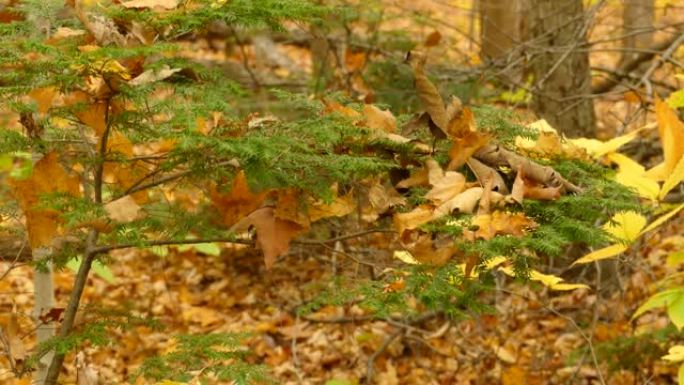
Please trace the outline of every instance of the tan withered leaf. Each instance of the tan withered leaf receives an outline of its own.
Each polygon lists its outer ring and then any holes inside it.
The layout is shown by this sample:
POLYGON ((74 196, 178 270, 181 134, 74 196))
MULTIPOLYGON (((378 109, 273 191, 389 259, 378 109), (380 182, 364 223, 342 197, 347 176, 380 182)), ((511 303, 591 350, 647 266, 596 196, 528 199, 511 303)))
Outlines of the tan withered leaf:
POLYGON ((441 247, 435 247, 431 235, 427 234, 425 235, 421 235, 415 243, 407 248, 416 260, 423 264, 441 266, 448 262, 458 249, 453 244, 453 242, 449 245, 441 247))
POLYGON ((415 52, 410 52, 409 61, 413 70, 415 85, 419 97, 425 109, 429 115, 433 123, 446 135, 448 122, 445 108, 443 100, 439 92, 433 83, 429 79, 426 74, 424 68, 427 58, 423 53, 415 52))
POLYGON ((324 105, 325 104, 326 108, 324 109, 324 113, 338 113, 342 115, 351 119, 356 122, 362 117, 360 113, 353 109, 342 105, 339 103, 333 101, 323 100, 324 105))
POLYGON ((132 196, 129 195, 110 202, 104 205, 104 208, 110 218, 116 222, 125 223, 140 219, 144 216, 143 210, 138 204, 132 196))
POLYGON ((404 213, 398 213, 394 215, 393 220, 395 227, 400 235, 406 230, 412 230, 432 220, 433 216, 433 211, 432 207, 425 205, 416 207, 416 208, 410 212, 404 213))
POLYGON ((21 339, 17 314, 17 310, 15 307, 11 312, 8 324, 5 331, 5 335, 8 340, 8 349, 9 357, 16 365, 24 361, 28 355, 23 340, 21 339))
POLYGON ((452 140, 452 145, 449 151, 449 155, 450 161, 447 167, 448 170, 454 170, 464 165, 473 155, 477 151, 491 141, 491 135, 472 131, 467 131, 469 132, 463 133, 461 137, 454 137, 452 140))
POLYGON ((91 103, 89 95, 81 91, 76 91, 65 97, 65 105, 74 105, 79 104, 73 108, 75 108, 74 113, 81 123, 93 129, 98 136, 100 136, 104 133, 106 126, 105 118, 106 116, 106 104, 103 102, 97 102, 91 103))
POLYGON ((314 222, 324 218, 333 217, 339 217, 347 215, 355 211, 357 206, 352 191, 342 196, 336 196, 334 200, 329 204, 319 200, 313 202, 309 204, 308 211, 309 217, 311 222, 314 222))
POLYGON ((451 199, 465 190, 466 179, 461 173, 450 171, 444 174, 442 178, 436 180, 432 183, 433 187, 425 196, 425 198, 438 205, 439 205, 451 199))
POLYGON ((462 107, 461 104, 460 99, 453 97, 450 104, 447 108, 448 121, 447 134, 452 138, 463 138, 469 133, 477 131, 476 123, 471 109, 467 107, 462 107))
POLYGON ((131 0, 120 3, 122 6, 128 8, 145 8, 154 9, 156 8, 166 10, 176 9, 181 0, 131 0))
POLYGON ((290 188, 277 191, 277 203, 275 209, 275 217, 284 220, 293 222, 299 225, 303 228, 308 229, 311 222, 302 201, 302 193, 299 189, 290 188))
MULTIPOLYGON (((104 175, 108 182, 114 183, 125 190, 137 183, 140 179, 144 177, 147 171, 142 165, 136 162, 132 163, 113 161, 104 163, 104 175)), ((109 136, 107 144, 107 151, 109 156, 114 157, 119 157, 130 158, 134 156, 133 145, 127 137, 119 132, 112 132, 109 136)), ((140 204, 146 203, 148 199, 148 195, 146 191, 139 191, 130 195, 140 204)))
POLYGON ((291 221, 277 218, 273 207, 263 207, 254 211, 234 225, 231 230, 237 232, 241 232, 248 229, 252 226, 255 228, 257 237, 256 242, 257 248, 263 251, 265 265, 269 270, 279 256, 287 252, 291 242, 304 228, 296 223, 291 221))
POLYGON ((491 214, 482 214, 476 216, 470 224, 479 228, 465 236, 468 238, 475 239, 482 239, 489 240, 498 235, 511 235, 517 237, 522 237, 527 231, 536 227, 537 225, 534 221, 528 218, 522 213, 516 213, 514 214, 500 211, 496 211, 491 214))
POLYGON ((431 219, 437 219, 454 211, 461 213, 473 213, 476 207, 478 202, 484 193, 484 189, 480 187, 474 187, 464 191, 448 201, 439 206, 435 209, 431 219))
POLYGON ((49 109, 52 105, 53 100, 58 93, 57 89, 54 87, 42 87, 44 88, 33 89, 28 95, 36 101, 38 109, 38 113, 45 114, 49 109))
POLYGON ((524 197, 525 198, 540 200, 555 200, 560 198, 561 192, 561 186, 549 187, 540 186, 533 181, 525 178, 523 169, 519 168, 516 178, 513 184, 512 190, 509 198, 515 202, 522 203, 524 197))
POLYGON ((397 128, 396 125, 396 119, 389 109, 384 111, 373 105, 367 104, 364 107, 365 125, 372 129, 388 133, 395 133, 397 128))
POLYGON ((368 189, 368 197, 369 205, 362 205, 362 219, 367 222, 374 222, 379 216, 387 211, 392 207, 406 204, 406 199, 399 194, 393 187, 387 187, 377 182, 368 189))
POLYGON ((30 248, 35 248, 50 245, 54 237, 59 234, 59 213, 55 210, 39 208, 41 194, 54 193, 65 193, 76 197, 80 195, 79 182, 76 176, 69 175, 59 163, 57 153, 53 151, 47 154, 34 165, 33 173, 28 179, 20 180, 9 179, 9 183, 26 217, 30 248))
POLYGON ((229 193, 222 193, 217 190, 215 186, 211 186, 210 191, 210 198, 221 214, 222 222, 227 226, 231 226, 247 215, 261 206, 266 196, 265 192, 254 194, 250 191, 244 171, 240 170, 236 175, 233 181, 232 187, 229 193))
POLYGON ((508 194, 508 188, 502 176, 494 169, 484 164, 475 158, 470 157, 467 162, 468 166, 473 172, 482 186, 484 186, 488 184, 489 179, 493 179, 492 186, 492 190, 502 194, 508 194))
POLYGON ((424 186, 428 185, 429 181, 428 174, 429 176, 429 170, 426 168, 422 168, 413 172, 410 177, 400 181, 396 186, 398 188, 409 188, 419 186, 424 186))

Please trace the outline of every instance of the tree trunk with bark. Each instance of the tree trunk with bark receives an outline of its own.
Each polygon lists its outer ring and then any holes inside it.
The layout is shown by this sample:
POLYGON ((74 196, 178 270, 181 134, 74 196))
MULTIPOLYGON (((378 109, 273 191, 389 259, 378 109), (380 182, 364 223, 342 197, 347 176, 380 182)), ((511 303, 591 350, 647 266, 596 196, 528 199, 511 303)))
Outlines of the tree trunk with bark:
POLYGON ((481 55, 483 61, 505 58, 512 48, 521 43, 523 32, 523 0, 512 0, 505 2, 498 0, 480 0, 479 7, 481 31, 481 44, 482 42, 481 55))
POLYGON ((628 0, 623 3, 623 37, 622 44, 625 51, 622 55, 621 62, 626 62, 632 60, 640 54, 636 51, 626 51, 631 49, 637 49, 650 48, 653 41, 653 22, 655 9, 653 0, 628 0))
POLYGON ((595 132, 595 115, 591 90, 591 77, 588 54, 583 45, 586 41, 586 35, 589 24, 583 9, 582 0, 530 0, 530 16, 531 52, 530 69, 534 76, 533 98, 532 107, 539 117, 544 119, 568 137, 593 136, 595 132))

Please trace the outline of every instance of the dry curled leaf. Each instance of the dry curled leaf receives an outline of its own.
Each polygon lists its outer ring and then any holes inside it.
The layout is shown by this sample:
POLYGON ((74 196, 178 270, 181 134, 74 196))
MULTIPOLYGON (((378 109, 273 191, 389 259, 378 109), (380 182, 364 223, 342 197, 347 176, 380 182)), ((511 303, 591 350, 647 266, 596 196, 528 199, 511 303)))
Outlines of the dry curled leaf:
POLYGON ((265 192, 255 194, 250 191, 244 171, 238 172, 233 181, 232 187, 229 193, 225 193, 219 192, 215 186, 212 186, 210 190, 210 196, 213 203, 217 208, 221 215, 223 224, 227 226, 231 226, 239 220, 256 209, 261 206, 266 196, 265 192))

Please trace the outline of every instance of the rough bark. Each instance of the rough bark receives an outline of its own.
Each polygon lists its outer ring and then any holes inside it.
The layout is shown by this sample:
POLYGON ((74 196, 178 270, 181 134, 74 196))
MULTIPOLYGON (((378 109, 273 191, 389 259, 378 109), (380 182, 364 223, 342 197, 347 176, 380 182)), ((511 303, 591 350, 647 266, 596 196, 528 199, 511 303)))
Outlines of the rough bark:
POLYGON ((581 0, 530 0, 530 33, 534 42, 533 49, 534 54, 530 62, 530 68, 535 80, 532 107, 539 117, 543 118, 568 137, 593 136, 595 129, 595 115, 593 101, 590 96, 591 92, 591 75, 587 50, 582 51, 577 48, 585 44, 588 21, 585 17, 581 0))
MULTIPOLYGON (((652 34, 654 14, 654 0, 628 0, 623 3, 623 36, 622 44, 624 49, 643 48, 650 48, 653 41, 653 34, 652 34)), ((626 62, 632 60, 638 56, 638 52, 631 52, 625 51, 621 58, 621 62, 626 62)))
POLYGON ((480 0, 479 7, 481 31, 481 56, 484 61, 501 59, 505 57, 513 47, 519 44, 522 39, 523 33, 523 0, 512 0, 508 1, 494 0, 480 0))

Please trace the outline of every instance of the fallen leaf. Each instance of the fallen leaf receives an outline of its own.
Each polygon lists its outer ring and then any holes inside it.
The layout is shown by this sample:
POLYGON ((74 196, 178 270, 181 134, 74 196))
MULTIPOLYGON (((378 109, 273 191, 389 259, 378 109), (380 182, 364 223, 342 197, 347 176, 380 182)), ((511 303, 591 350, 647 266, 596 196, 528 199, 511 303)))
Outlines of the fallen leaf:
POLYGON ((179 5, 180 0, 129 0, 121 3, 122 6, 128 8, 146 8, 153 9, 157 8, 167 10, 175 9, 179 5))
POLYGON ((164 65, 163 67, 157 70, 154 69, 146 70, 136 77, 127 82, 128 84, 134 86, 139 86, 148 84, 163 80, 182 70, 182 68, 177 68, 171 69, 168 65, 164 65))
POLYGON ((464 165, 473 155, 477 151, 491 141, 491 136, 492 135, 469 131, 461 137, 456 137, 452 139, 452 145, 449 151, 449 155, 450 161, 447 167, 448 170, 454 170, 464 165))
POLYGON ((365 125, 372 129, 387 133, 396 133, 396 119, 389 109, 384 111, 373 105, 367 104, 364 107, 363 111, 365 118, 365 125))
POLYGON ((479 200, 482 196, 484 192, 484 189, 480 187, 474 187, 464 191, 448 201, 437 207, 432 215, 432 219, 436 219, 449 214, 454 211, 458 211, 460 213, 473 213, 479 200))
POLYGON ((79 351, 75 358, 76 376, 76 385, 99 385, 99 375, 98 371, 94 369, 94 367, 87 362, 85 354, 83 351, 79 351))
POLYGON ((411 52, 409 55, 409 62, 413 70, 415 85, 419 97, 425 109, 433 122, 441 132, 441 133, 446 138, 448 120, 447 120, 446 111, 443 100, 438 90, 426 74, 424 68, 427 58, 423 53, 417 52, 411 52))
POLYGON ((450 171, 445 173, 441 178, 431 181, 433 187, 425 196, 425 198, 438 205, 439 205, 451 199, 465 190, 466 179, 461 173, 450 171))
POLYGON ((394 215, 393 220, 395 227, 400 235, 406 230, 412 230, 428 222, 433 219, 433 211, 431 207, 425 205, 416 207, 413 211, 405 213, 398 213, 394 215))
POLYGON ((311 203, 308 208, 308 214, 311 222, 315 222, 321 219, 329 217, 341 217, 349 214, 355 211, 357 206, 352 191, 342 196, 336 196, 334 200, 329 204, 319 200, 311 203))
POLYGON ((478 226, 474 233, 474 238, 489 240, 493 238, 497 235, 511 235, 517 237, 522 237, 527 231, 536 227, 537 225, 532 219, 528 218, 522 213, 510 213, 496 210, 491 214, 484 214, 476 215, 471 222, 471 226, 478 226))

